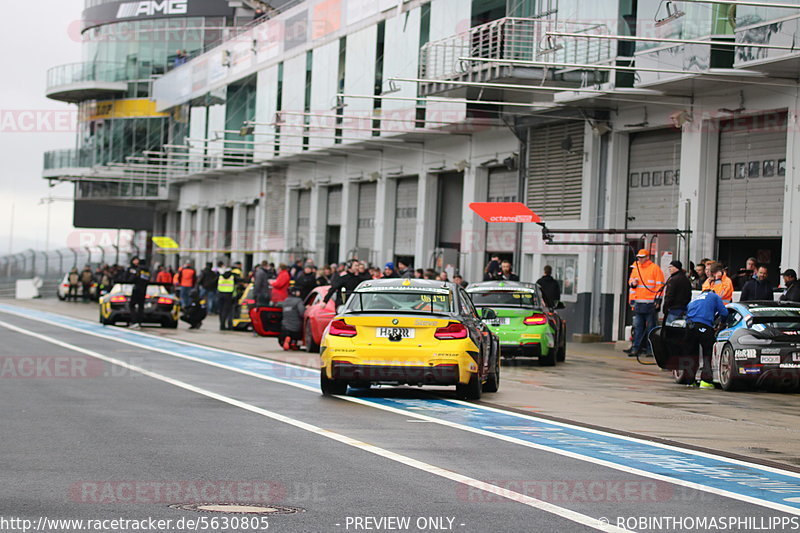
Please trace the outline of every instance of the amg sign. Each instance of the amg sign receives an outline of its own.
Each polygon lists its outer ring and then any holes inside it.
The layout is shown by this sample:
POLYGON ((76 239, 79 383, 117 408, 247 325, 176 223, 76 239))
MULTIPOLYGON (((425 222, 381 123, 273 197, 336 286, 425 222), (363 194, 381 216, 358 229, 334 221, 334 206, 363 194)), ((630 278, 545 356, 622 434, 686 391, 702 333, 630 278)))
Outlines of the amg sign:
POLYGON ((154 0, 146 0, 144 1, 130 2, 124 3, 119 5, 116 18, 130 18, 142 16, 167 15, 174 15, 187 14, 188 8, 188 0, 164 0, 160 1, 154 0))

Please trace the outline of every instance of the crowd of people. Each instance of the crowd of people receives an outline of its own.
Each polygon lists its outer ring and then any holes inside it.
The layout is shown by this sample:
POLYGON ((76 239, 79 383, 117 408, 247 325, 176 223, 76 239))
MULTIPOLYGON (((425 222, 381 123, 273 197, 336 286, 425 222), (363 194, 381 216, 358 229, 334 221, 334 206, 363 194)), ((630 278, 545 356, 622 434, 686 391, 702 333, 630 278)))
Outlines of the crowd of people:
MULTIPOLYGON (((70 298, 77 299, 77 288, 73 290, 72 286, 96 284, 96 297, 107 293, 115 283, 134 283, 134 293, 131 298, 131 321, 135 328, 141 321, 141 310, 145 297, 143 292, 148 284, 161 284, 170 292, 174 292, 180 301, 182 312, 181 319, 189 324, 191 329, 198 329, 208 314, 219 315, 219 330, 233 330, 233 316, 240 311, 239 300, 252 283, 252 304, 258 306, 272 306, 282 308, 282 333, 280 339, 283 349, 295 349, 301 337, 306 297, 317 287, 328 286, 323 302, 333 301, 336 306, 343 304, 348 294, 364 281, 379 279, 422 279, 456 283, 466 288, 468 284, 460 274, 449 275, 446 270, 415 269, 403 260, 385 263, 382 268, 357 260, 318 267, 310 259, 300 259, 289 265, 263 261, 250 271, 244 271, 239 261, 227 265, 224 261, 208 262, 198 272, 191 261, 186 261, 177 269, 159 264, 152 273, 139 258, 134 258, 128 267, 103 265, 93 272, 88 264, 81 273, 74 269, 69 274, 70 298)), ((519 281, 519 276, 514 273, 511 262, 493 255, 484 270, 484 281, 519 281)), ((552 269, 547 265, 539 282, 545 303, 553 307, 560 299, 560 285, 552 276, 552 269)), ((89 290, 84 289, 83 296, 88 299, 89 290)))
POLYGON ((651 261, 649 251, 643 248, 638 253, 629 278, 629 303, 633 312, 633 332, 632 345, 626 352, 631 356, 652 355, 652 349, 647 338, 650 331, 656 327, 658 312, 662 310, 665 324, 670 324, 679 319, 684 319, 696 342, 703 348, 704 366, 700 386, 704 388, 713 388, 710 366, 711 348, 714 338, 714 321, 727 315, 725 304, 733 302, 734 292, 740 292, 739 302, 775 300, 776 293, 780 292, 779 301, 800 302, 800 287, 795 269, 788 269, 782 272, 783 289, 779 290, 769 279, 769 269, 767 265, 757 263, 755 258, 748 258, 744 267, 732 275, 727 267, 717 260, 703 259, 695 266, 692 262, 687 272, 680 261, 672 261, 668 267, 669 276, 666 280, 660 267, 651 261), (700 295, 694 298, 691 291, 700 291, 700 295))

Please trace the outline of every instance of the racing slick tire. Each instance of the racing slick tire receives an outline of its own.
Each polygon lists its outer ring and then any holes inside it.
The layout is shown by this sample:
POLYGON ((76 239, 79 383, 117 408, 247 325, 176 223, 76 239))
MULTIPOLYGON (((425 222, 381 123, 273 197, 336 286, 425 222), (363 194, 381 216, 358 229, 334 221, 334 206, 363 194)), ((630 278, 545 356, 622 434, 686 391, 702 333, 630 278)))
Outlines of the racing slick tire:
POLYGON ((542 366, 555 366, 557 361, 557 348, 549 348, 547 356, 539 356, 538 360, 541 367, 542 366))
POLYGON ((327 396, 334 395, 345 395, 347 391, 348 385, 346 381, 333 379, 329 379, 324 368, 320 372, 320 387, 323 395, 327 396))
POLYGON ((116 323, 115 322, 105 319, 102 315, 102 313, 100 313, 99 318, 99 322, 103 325, 113 325, 116 323))
POLYGON ((722 389, 726 391, 733 391, 741 389, 743 385, 742 380, 737 378, 735 374, 736 364, 733 349, 730 344, 726 344, 721 352, 719 362, 719 379, 722 389))
POLYGON ((304 341, 305 347, 307 352, 312 353, 319 353, 320 349, 320 346, 314 342, 314 340, 309 323, 307 323, 304 329, 304 341))
POLYGON ((565 362, 566 358, 566 347, 567 346, 563 345, 558 349, 556 357, 557 362, 565 362))
POLYGON ((500 362, 499 357, 495 357, 494 370, 488 375, 487 380, 482 387, 482 392, 487 393, 494 393, 499 390, 500 380, 500 362))
POLYGON ((480 378, 477 374, 473 374, 468 384, 457 383, 456 388, 456 394, 459 399, 464 400, 479 400, 481 397, 481 392, 482 386, 480 378))

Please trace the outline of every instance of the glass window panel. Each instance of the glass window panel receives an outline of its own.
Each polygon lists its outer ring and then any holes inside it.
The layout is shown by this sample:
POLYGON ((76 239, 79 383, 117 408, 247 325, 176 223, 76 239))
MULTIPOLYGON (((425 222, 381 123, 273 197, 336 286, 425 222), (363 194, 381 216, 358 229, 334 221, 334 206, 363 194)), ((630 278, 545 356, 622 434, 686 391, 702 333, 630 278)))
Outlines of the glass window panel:
POLYGON ((664 185, 669 186, 673 185, 674 183, 674 171, 670 170, 664 172, 664 185))
POLYGON ((730 180, 732 176, 732 166, 729 162, 720 166, 720 173, 719 180, 730 180))
POLYGON ((746 178, 747 168, 745 163, 736 163, 734 169, 734 179, 742 179, 746 178))
POLYGON ((661 171, 656 171, 652 173, 652 185, 655 186, 661 186, 662 182, 662 177, 663 175, 661 171))
POLYGON ((751 178, 756 178, 760 176, 760 172, 761 164, 759 161, 752 161, 748 163, 748 176, 751 178))
POLYGON ((640 177, 639 173, 631 173, 630 178, 630 187, 634 188, 639 187, 639 181, 640 177))
POLYGON ((773 177, 775 174, 775 160, 763 160, 763 168, 762 177, 773 177))
POLYGON ((641 175, 641 185, 642 187, 646 187, 650 186, 650 173, 648 172, 643 172, 641 175))
POLYGON ((784 159, 779 159, 778 162, 778 176, 785 176, 786 174, 786 160, 784 159))

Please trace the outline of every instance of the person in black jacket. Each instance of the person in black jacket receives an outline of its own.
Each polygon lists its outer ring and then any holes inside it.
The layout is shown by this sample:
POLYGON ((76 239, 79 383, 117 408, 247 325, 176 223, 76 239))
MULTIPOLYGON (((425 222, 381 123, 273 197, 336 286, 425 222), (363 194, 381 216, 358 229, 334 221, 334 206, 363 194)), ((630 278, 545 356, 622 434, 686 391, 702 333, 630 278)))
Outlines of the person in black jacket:
POLYGON ((346 298, 365 280, 358 275, 359 267, 359 262, 353 262, 350 266, 349 271, 345 274, 338 277, 332 282, 331 287, 325 297, 323 302, 327 303, 331 298, 335 298, 335 303, 337 307, 346 302, 346 298))
POLYGON ((541 289, 542 296, 547 307, 554 308, 561 299, 561 291, 560 284, 552 276, 552 268, 550 265, 546 265, 543 270, 544 274, 537 282, 541 289))
POLYGON ((190 329, 199 329, 207 315, 206 300, 201 298, 200 292, 197 288, 193 288, 190 292, 189 297, 190 304, 188 307, 182 308, 182 316, 179 318, 190 325, 190 329))
POLYGON ((305 300, 308 295, 317 285, 317 277, 314 266, 310 263, 306 263, 302 272, 298 273, 295 278, 295 285, 299 290, 299 296, 301 300, 305 300))
POLYGON ((520 281, 519 276, 513 272, 511 262, 505 259, 501 264, 501 268, 500 272, 496 275, 495 279, 502 281, 520 281))
POLYGON ((133 288, 129 303, 129 327, 140 328, 143 316, 148 284, 150 280, 150 274, 149 270, 145 264, 141 263, 139 257, 135 257, 131 260, 131 264, 126 273, 126 283, 133 284, 133 288))
POLYGON ((740 298, 740 302, 764 300, 774 301, 773 288, 768 279, 768 269, 764 266, 759 266, 756 272, 757 277, 746 282, 742 290, 740 298))
POLYGON ((668 268, 670 276, 666 282, 665 286, 663 302, 663 312, 665 316, 665 320, 668 324, 675 320, 684 316, 691 298, 692 285, 690 280, 686 273, 683 269, 680 261, 675 260, 671 262, 668 268))
POLYGON ((798 284, 796 271, 792 269, 787 269, 783 274, 785 288, 784 293, 780 296, 780 301, 800 302, 800 284, 798 284))

